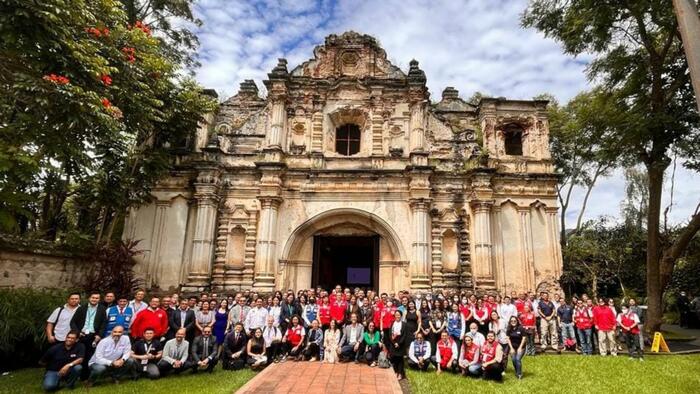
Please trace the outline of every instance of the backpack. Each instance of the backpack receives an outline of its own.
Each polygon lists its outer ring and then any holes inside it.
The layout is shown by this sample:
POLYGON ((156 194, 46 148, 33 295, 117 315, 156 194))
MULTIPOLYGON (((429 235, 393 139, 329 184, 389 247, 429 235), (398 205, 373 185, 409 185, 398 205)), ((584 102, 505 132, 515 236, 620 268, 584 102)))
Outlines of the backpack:
POLYGON ((386 352, 383 351, 379 353, 377 364, 379 368, 391 368, 391 364, 388 358, 387 357, 386 352))

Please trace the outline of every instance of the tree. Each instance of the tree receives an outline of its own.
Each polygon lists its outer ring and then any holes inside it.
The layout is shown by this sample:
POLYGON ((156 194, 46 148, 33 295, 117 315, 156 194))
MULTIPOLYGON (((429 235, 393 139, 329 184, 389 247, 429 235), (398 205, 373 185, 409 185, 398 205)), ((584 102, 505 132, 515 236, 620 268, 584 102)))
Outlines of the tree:
POLYGON ((589 78, 601 84, 601 97, 612 110, 623 117, 623 122, 604 136, 602 143, 610 157, 619 157, 629 165, 640 163, 646 167, 648 177, 647 250, 646 265, 648 308, 647 330, 655 331, 661 327, 663 310, 662 299, 675 263, 700 228, 700 213, 696 212, 675 238, 662 243, 659 230, 664 173, 671 161, 669 157, 671 152, 688 159, 691 165, 697 161, 700 150, 700 134, 697 127, 698 118, 676 21, 669 3, 650 0, 629 1, 563 0, 535 0, 529 5, 522 18, 524 27, 533 27, 563 44, 564 52, 574 55, 590 53, 596 57, 588 68, 589 78))
POLYGON ((642 230, 646 228, 646 217, 648 213, 648 198, 649 194, 648 187, 648 178, 644 169, 636 167, 630 167, 625 169, 625 178, 626 182, 625 191, 625 198, 622 204, 621 211, 624 222, 629 227, 642 230))
POLYGON ((216 106, 194 82, 179 77, 180 64, 170 48, 152 34, 151 28, 143 22, 129 23, 121 2, 114 0, 77 1, 51 0, 36 2, 9 0, 0 4, 0 87, 4 93, 0 97, 0 196, 5 197, 0 204, 0 220, 4 231, 24 232, 35 231, 52 240, 74 231, 90 234, 97 242, 113 230, 118 218, 128 207, 147 201, 151 187, 170 167, 173 149, 189 139, 202 115, 216 106))
POLYGON ((575 188, 580 187, 585 188, 585 194, 581 204, 573 234, 579 231, 582 225, 584 215, 590 195, 598 179, 608 174, 610 170, 618 164, 618 160, 605 154, 603 147, 598 143, 600 137, 606 133, 617 118, 602 104, 597 91, 580 93, 564 106, 560 106, 558 102, 552 95, 544 94, 535 98, 549 100, 548 113, 550 128, 550 147, 555 167, 562 177, 557 187, 558 200, 561 208, 560 217, 560 240, 562 247, 566 247, 569 231, 566 222, 566 213, 570 207, 572 194, 575 188))

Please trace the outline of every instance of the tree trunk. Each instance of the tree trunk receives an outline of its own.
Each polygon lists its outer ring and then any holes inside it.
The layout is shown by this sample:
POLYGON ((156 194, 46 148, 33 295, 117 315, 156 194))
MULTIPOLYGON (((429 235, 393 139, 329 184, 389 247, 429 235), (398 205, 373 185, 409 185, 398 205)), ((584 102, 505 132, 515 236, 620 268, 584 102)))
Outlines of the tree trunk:
POLYGON ((663 313, 663 305, 662 301, 663 293, 663 289, 660 276, 660 264, 661 250, 659 228, 664 169, 665 170, 664 160, 658 160, 650 159, 647 165, 649 188, 649 205, 647 215, 647 255, 646 268, 647 290, 647 318, 645 327, 649 333, 659 331, 662 323, 663 313))

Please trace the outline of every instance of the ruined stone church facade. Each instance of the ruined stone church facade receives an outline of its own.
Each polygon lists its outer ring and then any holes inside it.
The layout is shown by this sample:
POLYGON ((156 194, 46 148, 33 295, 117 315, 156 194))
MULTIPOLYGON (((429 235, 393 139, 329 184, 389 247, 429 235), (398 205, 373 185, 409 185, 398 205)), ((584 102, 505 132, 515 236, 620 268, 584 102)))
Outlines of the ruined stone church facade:
POLYGON ((456 89, 445 88, 440 101, 430 101, 425 74, 414 60, 406 71, 393 66, 374 37, 349 32, 330 36, 314 50, 313 58, 290 70, 282 58, 264 82, 268 94, 263 98, 253 80, 243 81, 237 94, 222 103, 195 132, 187 150, 178 154, 174 171, 153 190, 153 202, 132 211, 126 221, 125 238, 140 239, 144 251, 136 268, 150 286, 181 291, 252 289, 300 289, 337 283, 386 291, 461 288, 504 291, 535 290, 553 284, 561 274, 562 262, 558 236, 556 177, 549 152, 546 102, 483 98, 476 106, 459 98, 456 89))

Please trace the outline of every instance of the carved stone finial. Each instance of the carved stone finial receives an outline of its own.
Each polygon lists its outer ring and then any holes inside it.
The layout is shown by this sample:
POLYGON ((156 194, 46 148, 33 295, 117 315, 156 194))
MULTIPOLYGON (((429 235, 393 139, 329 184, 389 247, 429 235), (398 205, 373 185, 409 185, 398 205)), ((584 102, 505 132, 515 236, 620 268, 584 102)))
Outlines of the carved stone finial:
POLYGON ((284 58, 278 58, 278 63, 275 67, 270 74, 270 77, 285 77, 289 75, 288 73, 287 66, 287 60, 284 58))
POLYGON ((443 90, 442 95, 442 99, 447 101, 448 100, 455 100, 459 99, 459 92, 453 87, 447 87, 443 90))
POLYGON ((259 93, 257 86, 254 81, 255 80, 249 79, 247 79, 240 83, 239 93, 237 93, 241 96, 247 96, 258 97, 258 93, 259 93))
POLYGON ((424 84, 427 80, 426 76, 423 70, 419 69, 419 62, 414 59, 410 61, 409 66, 408 78, 410 82, 415 83, 420 83, 424 84))

